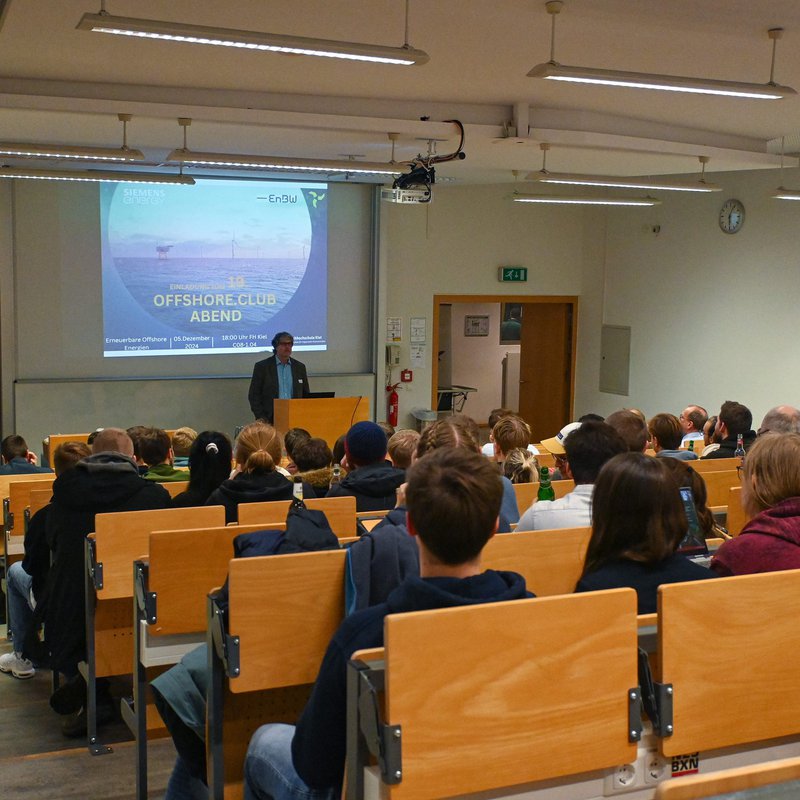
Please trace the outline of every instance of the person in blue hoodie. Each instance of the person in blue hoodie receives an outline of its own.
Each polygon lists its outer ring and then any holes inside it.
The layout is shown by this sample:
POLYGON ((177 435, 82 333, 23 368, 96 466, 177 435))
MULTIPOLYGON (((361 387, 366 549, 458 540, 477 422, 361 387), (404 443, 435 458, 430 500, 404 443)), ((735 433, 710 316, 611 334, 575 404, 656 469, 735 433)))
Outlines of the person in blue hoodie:
POLYGON ((303 798, 307 800, 332 800, 341 794, 346 748, 346 669, 349 658, 356 650, 382 646, 384 619, 388 614, 519 599, 534 596, 526 590, 524 578, 516 573, 481 569, 481 553, 485 544, 497 530, 503 488, 493 464, 478 453, 462 448, 443 448, 421 458, 409 469, 406 493, 408 531, 419 547, 420 576, 409 576, 383 603, 352 614, 344 621, 328 646, 313 691, 297 725, 271 724, 261 726, 252 737, 246 758, 244 797, 248 800, 303 798))
POLYGON ((41 467, 36 464, 36 455, 29 451, 26 441, 22 436, 12 434, 4 438, 0 444, 0 474, 7 475, 42 473, 53 473, 52 469, 48 467, 41 467))

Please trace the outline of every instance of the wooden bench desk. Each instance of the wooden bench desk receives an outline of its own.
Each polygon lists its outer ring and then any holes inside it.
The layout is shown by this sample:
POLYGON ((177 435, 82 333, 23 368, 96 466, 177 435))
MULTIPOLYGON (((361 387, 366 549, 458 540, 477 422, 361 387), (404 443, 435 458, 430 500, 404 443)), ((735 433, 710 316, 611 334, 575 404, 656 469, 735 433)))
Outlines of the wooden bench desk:
MULTIPOLYGON (((305 505, 310 509, 320 510, 324 512, 333 532, 340 538, 356 536, 356 498, 349 496, 345 497, 317 498, 305 500, 305 505)), ((238 508, 238 523, 242 525, 285 523, 291 500, 240 504, 238 508)))

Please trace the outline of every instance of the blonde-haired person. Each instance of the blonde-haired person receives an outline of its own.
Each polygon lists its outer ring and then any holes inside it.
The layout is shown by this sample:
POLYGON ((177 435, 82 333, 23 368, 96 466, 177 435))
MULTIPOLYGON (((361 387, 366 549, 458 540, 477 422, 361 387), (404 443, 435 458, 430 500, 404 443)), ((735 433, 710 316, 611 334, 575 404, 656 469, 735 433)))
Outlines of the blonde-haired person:
POLYGON ((509 479, 512 484, 521 483, 529 483, 538 480, 539 467, 538 460, 535 455, 528 451, 518 447, 510 450, 506 455, 503 465, 504 476, 509 479))
POLYGON ((711 562, 711 568, 721 576, 757 573, 800 568, 800 434, 792 433, 783 434, 771 433, 759 437, 748 451, 741 469, 742 504, 746 514, 751 517, 737 537, 722 544, 711 562))
POLYGON ((198 436, 198 432, 190 427, 184 426, 175 430, 171 438, 171 444, 173 452, 173 465, 176 467, 189 467, 189 458, 192 446, 198 436))
MULTIPOLYGON (((282 454, 282 445, 279 433, 269 424, 259 421, 244 426, 236 441, 234 451, 236 465, 235 476, 223 482, 208 498, 205 505, 224 505, 227 523, 238 521, 238 504, 292 499, 293 493, 293 483, 277 470, 282 454)), ((303 493, 305 498, 317 496, 310 484, 303 482, 303 493)))

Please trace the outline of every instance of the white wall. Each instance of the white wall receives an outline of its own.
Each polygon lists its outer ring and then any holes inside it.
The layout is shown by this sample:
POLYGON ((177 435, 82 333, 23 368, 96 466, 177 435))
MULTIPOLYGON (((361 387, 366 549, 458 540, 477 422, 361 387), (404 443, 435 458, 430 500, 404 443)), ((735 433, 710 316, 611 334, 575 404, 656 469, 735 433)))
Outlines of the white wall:
POLYGON ((452 305, 451 338, 453 363, 452 384, 476 388, 477 392, 469 394, 463 411, 480 423, 486 423, 491 410, 502 405, 502 361, 507 352, 520 352, 520 345, 499 345, 501 315, 499 303, 458 303, 452 305), (489 335, 485 337, 465 337, 464 332, 464 318, 468 315, 489 315, 489 335))
POLYGON ((431 352, 433 296, 437 294, 477 294, 574 295, 580 293, 585 258, 583 251, 585 211, 511 203, 509 186, 437 186, 433 202, 428 207, 383 204, 385 246, 384 283, 386 290, 386 315, 403 317, 405 340, 401 347, 402 366, 409 366, 407 331, 410 316, 423 316, 428 318, 428 358, 424 369, 414 368, 414 383, 406 384, 400 394, 400 425, 412 425, 411 409, 431 407, 431 352), (500 284, 497 279, 497 267, 506 264, 525 266, 529 271, 527 284, 500 284))
MULTIPOLYGON (((599 341, 599 309, 583 308, 576 411, 606 413, 623 406, 638 406, 649 416, 662 411, 677 413, 689 403, 700 403, 713 414, 726 398, 742 402, 752 410, 756 427, 767 409, 783 402, 800 407, 800 372, 797 367, 798 302, 800 298, 800 207, 795 203, 770 198, 780 181, 778 171, 716 174, 713 179, 724 187, 723 192, 689 197, 664 193, 662 206, 647 211, 644 219, 632 211, 616 210, 609 213, 605 239, 600 222, 592 238, 605 253, 606 291, 605 322, 632 327, 630 396, 626 398, 597 392, 597 361, 599 341), (746 216, 742 229, 736 235, 723 234, 718 225, 719 208, 727 198, 737 198, 745 204, 746 216), (658 235, 643 230, 645 223, 661 225, 658 235)), ((603 270, 585 260, 583 288, 590 295, 602 294, 603 270)), ((800 178, 787 171, 786 185, 800 185, 800 178)))

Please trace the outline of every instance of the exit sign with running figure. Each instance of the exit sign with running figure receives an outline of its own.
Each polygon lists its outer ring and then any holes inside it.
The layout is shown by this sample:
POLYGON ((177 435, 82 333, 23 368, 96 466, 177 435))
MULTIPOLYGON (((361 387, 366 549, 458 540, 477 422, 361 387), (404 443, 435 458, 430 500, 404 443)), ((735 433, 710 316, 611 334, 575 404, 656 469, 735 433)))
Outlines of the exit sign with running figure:
POLYGON ((528 272, 527 268, 512 266, 498 267, 498 281, 503 282, 527 282, 527 276, 528 272))

